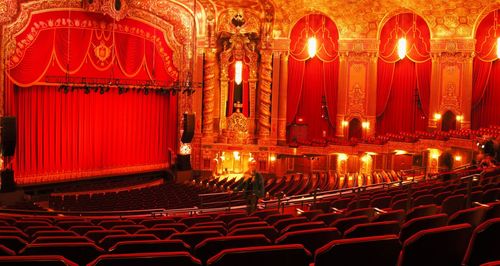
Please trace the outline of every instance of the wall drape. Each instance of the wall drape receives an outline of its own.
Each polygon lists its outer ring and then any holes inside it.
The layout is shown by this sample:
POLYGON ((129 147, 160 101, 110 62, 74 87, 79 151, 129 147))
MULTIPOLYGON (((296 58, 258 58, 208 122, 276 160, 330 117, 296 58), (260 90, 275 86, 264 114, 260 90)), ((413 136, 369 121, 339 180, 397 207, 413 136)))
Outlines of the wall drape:
POLYGON ((13 34, 11 43, 16 48, 6 56, 5 109, 6 114, 16 116, 18 120, 18 143, 13 163, 17 184, 63 181, 93 176, 123 174, 144 171, 164 169, 170 165, 170 156, 177 150, 177 96, 158 94, 151 90, 147 96, 143 90, 134 90, 119 95, 117 86, 111 86, 110 91, 102 94, 92 88, 90 93, 85 93, 84 84, 131 84, 135 81, 156 81, 166 85, 177 81, 178 73, 173 63, 174 54, 164 29, 133 18, 126 18, 117 22, 101 14, 81 11, 58 10, 31 14, 29 23, 19 32, 13 34), (84 83, 80 85, 70 85, 68 94, 58 85, 66 83, 84 83))
POLYGON ((428 27, 423 19, 411 13, 403 13, 388 20, 382 29, 380 36, 381 40, 379 50, 377 100, 377 134, 383 134, 392 132, 426 130, 429 115, 430 93, 430 81, 432 65, 430 54, 430 33, 428 27), (397 50, 398 39, 402 37, 406 38, 408 44, 405 58, 400 61, 397 50))
POLYGON ((474 130, 483 127, 487 127, 491 125, 500 125, 500 116, 498 116, 498 104, 500 101, 500 63, 496 54, 497 35, 495 31, 495 21, 500 14, 500 10, 495 10, 487 15, 481 22, 478 27, 476 34, 476 56, 473 63, 473 78, 471 126, 474 130))
POLYGON ((287 123, 290 124, 294 123, 297 117, 301 117, 308 126, 308 136, 310 139, 323 137, 325 132, 327 136, 334 136, 336 123, 339 62, 338 59, 338 32, 334 22, 322 14, 311 14, 299 20, 292 30, 291 35, 290 53, 288 71, 287 116, 287 123), (307 50, 307 42, 310 36, 317 38, 317 51, 315 57, 309 58, 307 50))
POLYGON ((104 174, 115 169, 123 168, 129 171, 135 170, 139 171, 166 168, 169 164, 169 150, 176 146, 176 129, 168 125, 175 125, 177 121, 176 111, 173 116, 171 111, 176 108, 176 97, 152 93, 146 95, 142 92, 133 91, 119 95, 116 88, 102 94, 93 91, 86 95, 82 89, 63 93, 53 86, 35 86, 28 88, 15 88, 15 114, 18 119, 18 152, 16 152, 15 163, 16 183, 25 183, 57 181, 65 174, 84 175, 89 172, 95 175, 104 174))

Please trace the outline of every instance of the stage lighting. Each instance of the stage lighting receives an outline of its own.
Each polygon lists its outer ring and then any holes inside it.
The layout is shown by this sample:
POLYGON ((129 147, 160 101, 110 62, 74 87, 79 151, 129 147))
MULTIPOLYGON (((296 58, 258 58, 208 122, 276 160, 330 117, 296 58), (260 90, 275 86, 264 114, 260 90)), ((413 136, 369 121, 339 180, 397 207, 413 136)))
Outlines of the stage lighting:
POLYGON ((238 85, 240 85, 242 81, 243 61, 236 61, 235 64, 235 83, 238 85))
POLYGON ((398 47, 397 47, 399 59, 404 59, 406 55, 407 51, 407 40, 404 38, 400 38, 398 41, 398 47))

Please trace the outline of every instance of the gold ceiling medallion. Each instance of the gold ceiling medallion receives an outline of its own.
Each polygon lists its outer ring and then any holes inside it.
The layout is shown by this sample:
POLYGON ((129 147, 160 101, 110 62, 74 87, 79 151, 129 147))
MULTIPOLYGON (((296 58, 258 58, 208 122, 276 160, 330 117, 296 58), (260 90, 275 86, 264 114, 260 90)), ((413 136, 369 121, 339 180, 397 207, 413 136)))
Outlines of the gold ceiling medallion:
POLYGON ((106 46, 104 42, 105 41, 101 41, 99 45, 94 48, 94 51, 95 55, 99 60, 101 65, 104 65, 106 60, 110 57, 111 51, 110 47, 106 46))
POLYGON ((254 33, 258 35, 260 31, 260 20, 258 15, 251 12, 251 11, 240 9, 237 10, 233 9, 229 9, 220 15, 219 20, 219 28, 218 32, 223 32, 233 34, 239 33, 244 34, 254 33))
POLYGON ((84 0, 84 7, 87 11, 94 12, 99 12, 108 15, 114 19, 114 20, 118 21, 124 18, 128 15, 129 7, 127 0, 84 0))

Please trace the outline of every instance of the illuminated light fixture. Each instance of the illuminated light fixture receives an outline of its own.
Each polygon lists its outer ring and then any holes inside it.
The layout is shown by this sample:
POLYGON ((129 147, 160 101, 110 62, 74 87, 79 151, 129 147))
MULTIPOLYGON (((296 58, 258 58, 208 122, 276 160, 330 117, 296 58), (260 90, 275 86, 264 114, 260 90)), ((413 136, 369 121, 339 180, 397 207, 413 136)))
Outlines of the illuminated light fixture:
POLYGON ((496 49, 497 48, 496 50, 497 58, 500 58, 500 37, 498 37, 497 40, 497 45, 496 49))
POLYGON ((435 121, 436 120, 440 120, 442 117, 442 115, 438 113, 435 113, 434 116, 435 121))
POLYGON ((237 85, 240 85, 242 81, 243 61, 236 61, 235 64, 235 81, 237 85))
POLYGON ((463 119, 463 115, 457 115, 456 117, 456 121, 461 122, 463 119))
POLYGON ((362 122, 362 128, 367 129, 371 128, 370 127, 370 123, 368 122, 362 122))
POLYGON ((436 159, 437 160, 441 154, 441 152, 439 150, 435 149, 429 149, 430 153, 430 157, 433 159, 436 159))
POLYGON ((454 157, 455 161, 459 162, 462 161, 462 156, 458 155, 457 155, 454 157))
POLYGON ((349 123, 349 122, 344 120, 343 122, 342 120, 342 125, 343 127, 347 127, 349 123))
POLYGON ((394 150, 396 156, 397 155, 404 155, 408 153, 407 151, 401 150, 394 150))
POLYGON ((342 161, 347 160, 348 156, 346 154, 342 153, 338 154, 338 160, 342 161))
POLYGON ((406 55, 407 51, 407 40, 404 38, 400 38, 398 41, 398 55, 400 59, 404 59, 406 55))
POLYGON ((317 41, 315 37, 310 37, 308 40, 308 54, 310 58, 312 58, 316 55, 317 49, 317 41))
POLYGON ((233 154, 233 156, 235 160, 239 160, 240 159, 240 155, 238 151, 234 151, 233 154))
POLYGON ((192 151, 190 144, 186 143, 183 143, 180 147, 180 154, 183 155, 187 155, 191 154, 191 149, 192 151))
POLYGON ((270 161, 272 162, 276 161, 277 157, 276 159, 276 156, 272 155, 270 157, 270 161))

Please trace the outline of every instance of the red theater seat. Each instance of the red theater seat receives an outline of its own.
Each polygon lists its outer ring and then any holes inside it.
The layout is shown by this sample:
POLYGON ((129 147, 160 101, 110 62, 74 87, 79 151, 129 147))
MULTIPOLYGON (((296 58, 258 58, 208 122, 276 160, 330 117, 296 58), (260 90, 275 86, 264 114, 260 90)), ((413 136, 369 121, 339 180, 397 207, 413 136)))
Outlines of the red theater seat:
POLYGON ((362 266, 370 265, 371 266, 382 266, 395 265, 397 261, 399 253, 401 249, 401 245, 397 236, 393 235, 380 236, 335 240, 318 249, 315 254, 315 266, 339 265, 362 266))
POLYGON ((128 266, 151 265, 164 265, 187 266, 202 266, 199 260, 193 257, 187 252, 158 252, 156 253, 146 253, 124 254, 112 254, 102 255, 87 265, 90 266, 128 266))
POLYGON ((494 218, 486 221, 477 227, 474 231, 471 239, 465 256, 462 264, 465 265, 475 266, 489 261, 500 260, 500 254, 499 250, 500 244, 500 218, 494 218))
POLYGON ((105 251, 104 250, 92 243, 46 243, 42 244, 29 244, 23 249, 18 253, 21 255, 60 255, 70 260, 79 264, 86 264, 90 262, 96 258, 105 251))
POLYGON ((179 220, 179 223, 183 223, 188 226, 188 227, 200 222, 208 222, 213 220, 212 217, 208 216, 195 216, 191 217, 186 217, 179 220))
POLYGON ((62 229, 56 226, 29 226, 25 228, 24 227, 24 232, 29 235, 31 236, 35 233, 39 231, 62 231, 62 229))
POLYGON ((210 226, 221 226, 226 227, 226 224, 222 221, 210 221, 208 222, 200 222, 193 225, 190 227, 210 226))
POLYGON ((85 237, 81 236, 40 236, 33 240, 31 243, 35 244, 44 243, 76 243, 87 242, 91 242, 91 240, 85 237))
POLYGON ((166 239, 175 233, 178 233, 178 231, 172 228, 151 228, 149 229, 142 229, 136 232, 136 234, 151 234, 156 236, 157 238, 162 239, 166 239))
POLYGON ((251 214, 251 216, 255 216, 260 218, 261 219, 266 220, 264 219, 271 215, 279 214, 280 213, 276 210, 273 210, 265 209, 263 210, 258 210, 251 214))
POLYGON ((15 221, 14 226, 15 226, 23 230, 28 227, 31 226, 52 226, 52 224, 46 221, 31 221, 21 220, 16 222, 15 221))
POLYGON ((242 228, 236 229, 228 233, 228 236, 246 235, 250 235, 261 234, 273 242, 279 235, 278 231, 273 227, 271 226, 262 226, 258 227, 242 228))
POLYGON ((403 222, 405 218, 405 214, 404 210, 393 210, 391 211, 383 212, 378 214, 373 218, 372 222, 394 221, 399 221, 397 222, 402 223, 403 222))
POLYGON ((106 220, 99 222, 97 225, 101 226, 107 229, 110 229, 115 226, 122 225, 135 225, 135 223, 133 221, 129 220, 106 220))
POLYGON ((450 216, 448 224, 451 225, 463 223, 467 223, 469 224, 474 228, 478 226, 483 220, 487 211, 488 211, 488 208, 482 206, 478 206, 480 207, 471 208, 459 211, 450 216))
POLYGON ((292 218, 283 219, 276 221, 273 225, 279 232, 285 228, 290 225, 295 224, 303 223, 308 221, 306 217, 294 217, 292 218))
POLYGON ((72 231, 38 231, 32 235, 32 238, 35 239, 38 237, 45 236, 78 236, 78 234, 72 231))
POLYGON ((409 221, 415 218, 416 218, 433 215, 438 213, 438 209, 436 205, 434 204, 428 204, 430 205, 426 205, 418 206, 409 210, 406 216, 406 221, 409 221))
POLYGON ((372 199, 369 206, 372 207, 383 209, 388 208, 390 207, 391 197, 389 196, 381 196, 383 197, 379 197, 372 199))
POLYGON ((175 223, 175 221, 174 219, 166 218, 163 218, 159 219, 150 219, 142 220, 139 224, 143 225, 149 228, 151 228, 156 225, 159 224, 166 224, 175 223))
POLYGON ((236 225, 241 224, 255 222, 263 221, 258 217, 256 216, 249 216, 251 217, 238 218, 234 219, 230 222, 227 224, 227 228, 231 228, 236 225))
POLYGON ((259 221, 257 222, 253 222, 243 223, 237 224, 231 227, 230 227, 229 231, 232 231, 241 228, 247 228, 263 226, 269 226, 269 224, 267 222, 263 221, 259 221))
POLYGON ((313 229, 322 228, 326 227, 326 223, 325 225, 324 222, 320 221, 315 221, 317 222, 308 222, 302 223, 292 224, 286 227, 282 230, 281 229, 280 234, 284 234, 284 233, 296 231, 313 229))
POLYGON ((448 216, 445 214, 438 214, 424 217, 416 218, 403 224, 401 228, 400 237, 401 242, 403 242, 407 239, 416 233, 422 230, 427 229, 439 227, 447 225, 448 216))
POLYGON ((455 196, 450 196, 445 199, 444 200, 441 205, 441 212, 446 214, 451 215, 456 212, 463 209, 465 206, 465 196, 461 195, 453 195, 455 196))
POLYGON ((208 238, 215 237, 219 237, 223 235, 220 232, 216 231, 201 231, 199 232, 190 232, 176 233, 171 235, 169 239, 178 239, 183 241, 187 244, 192 247, 194 247, 199 243, 208 238))
POLYGON ((244 218, 248 216, 244 213, 229 213, 227 214, 221 214, 217 216, 214 220, 215 221, 222 221, 226 224, 228 224, 235 219, 242 218, 244 218))
POLYGON ((303 216, 307 218, 310 221, 315 217, 318 215, 323 214, 323 211, 321 210, 312 210, 308 211, 305 211, 299 214, 299 216, 303 216))
POLYGON ((297 266, 308 266, 311 255, 308 251, 304 249, 302 245, 291 244, 289 245, 261 246, 256 247, 238 248, 224 250, 208 260, 207 265, 212 266, 253 266, 257 265, 262 266, 274 266, 278 265, 297 266))
POLYGON ((0 236, 16 236, 21 238, 25 240, 28 240, 30 237, 23 232, 19 230, 0 230, 0 236))
POLYGON ((182 241, 180 240, 135 240, 131 241, 122 241, 117 243, 109 249, 109 252, 115 254, 138 253, 165 252, 172 252, 183 251, 190 252, 191 247, 182 241))
POLYGON ((186 230, 188 228, 185 224, 181 223, 168 223, 164 224, 157 224, 152 227, 153 228, 171 228, 177 230, 178 232, 182 232, 186 230))
POLYGON ((341 233, 335 228, 325 228, 305 230, 289 232, 276 239, 276 244, 301 244, 309 251, 313 254, 317 249, 334 240, 341 238, 341 233))
POLYGON ((89 221, 60 221, 56 223, 57 226, 61 228, 66 229, 66 230, 74 226, 92 226, 93 224, 89 221))
POLYGON ((17 254, 14 251, 8 248, 3 245, 0 245, 0 256, 14 256, 17 254))
POLYGON ((269 216, 264 219, 268 224, 272 225, 276 223, 277 221, 290 218, 294 218, 294 216, 290 214, 274 214, 269 216))
POLYGON ((496 201, 498 202, 490 203, 489 206, 490 206, 486 214, 484 219, 486 220, 496 218, 500 218, 500 201, 496 201))
POLYGON ((348 229, 357 224, 366 223, 370 222, 368 216, 353 216, 355 217, 342 218, 338 219, 329 226, 333 227, 336 227, 339 231, 343 233, 348 229))
POLYGON ((344 237, 347 238, 354 238, 374 236, 387 235, 398 235, 400 230, 400 226, 399 222, 395 221, 388 221, 384 222, 376 222, 359 224, 355 225, 346 231, 345 230, 344 237))
POLYGON ((194 226, 187 229, 185 232, 191 232, 208 231, 217 231, 221 233, 222 235, 226 235, 227 233, 227 229, 223 226, 219 225, 216 225, 212 226, 202 226, 194 227, 194 226))
POLYGON ((204 240, 200 243, 194 247, 194 252, 195 256, 201 260, 205 264, 208 259, 216 255, 221 251, 225 249, 247 247, 272 245, 269 239, 262 235, 247 235, 245 236, 228 236, 208 238, 204 240))
POLYGON ((155 235, 149 234, 135 234, 133 235, 109 235, 103 238, 98 242, 99 246, 107 250, 114 245, 119 242, 123 241, 144 240, 159 240, 155 235))
POLYGON ((85 235, 87 232, 92 231, 101 230, 105 230, 105 228, 100 226, 73 226, 69 228, 69 230, 74 232, 80 235, 85 235))
POLYGON ((398 266, 420 266, 424 265, 429 266, 456 265, 460 265, 463 257, 467 249, 467 245, 472 232, 472 227, 468 224, 460 224, 458 225, 446 226, 430 229, 420 231, 405 241, 398 262, 398 266))
POLYGON ((17 236, 4 236, 0 235, 0 245, 2 245, 16 252, 17 253, 29 243, 24 239, 17 236))
POLYGON ((127 232, 123 230, 91 230, 84 234, 84 236, 90 239, 96 243, 100 242, 99 241, 107 236, 116 235, 127 235, 127 232))
POLYGON ((312 221, 321 221, 328 225, 332 223, 336 220, 344 217, 344 214, 340 213, 326 213, 324 214, 320 214, 313 218, 312 221))
POLYGON ((111 228, 111 230, 123 230, 130 234, 134 234, 135 233, 139 230, 144 229, 148 228, 147 227, 143 225, 116 225, 111 228))
POLYGON ((79 265, 67 259, 62 256, 54 255, 41 255, 37 256, 0 256, 0 265, 11 266, 13 265, 18 266, 30 266, 34 265, 53 266, 77 266, 79 265))

